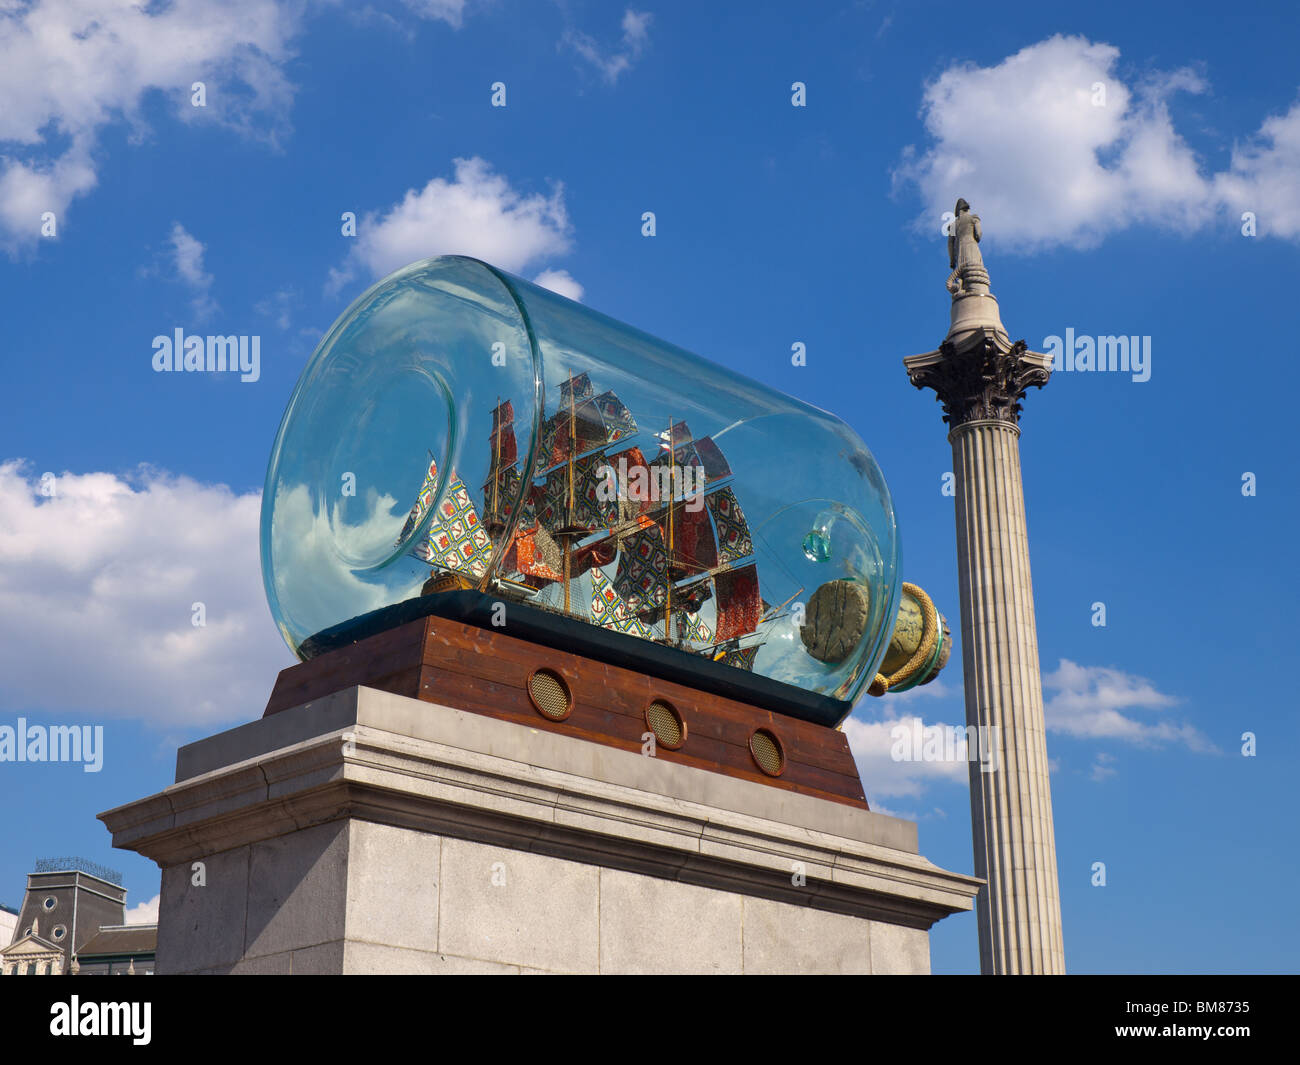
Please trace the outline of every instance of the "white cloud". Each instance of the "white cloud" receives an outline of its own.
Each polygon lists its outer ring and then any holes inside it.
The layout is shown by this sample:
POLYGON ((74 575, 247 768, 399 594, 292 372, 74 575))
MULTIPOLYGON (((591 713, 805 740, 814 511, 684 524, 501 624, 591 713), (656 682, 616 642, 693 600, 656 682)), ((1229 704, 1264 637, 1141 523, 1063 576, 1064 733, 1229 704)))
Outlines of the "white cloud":
POLYGON ((184 121, 210 121, 274 141, 283 131, 292 90, 283 73, 302 4, 278 4, 271 0, 232 0, 218 5, 205 0, 175 0, 163 6, 124 0, 88 4, 74 0, 36 0, 31 4, 0 3, 0 188, 0 245, 13 252, 38 240, 41 212, 54 211, 61 231, 69 205, 96 185, 95 150, 100 131, 110 124, 127 122, 136 141, 147 135, 140 113, 145 95, 157 91, 169 95, 184 121), (191 107, 190 92, 193 81, 206 82, 207 107, 191 107))
POLYGON ((467 254, 509 271, 518 273, 543 259, 566 252, 571 247, 571 228, 564 202, 562 185, 556 184, 548 197, 537 193, 525 195, 515 189, 482 158, 455 159, 453 179, 433 178, 420 190, 409 189, 401 201, 384 212, 368 212, 359 224, 353 249, 341 268, 331 271, 327 289, 333 292, 362 272, 377 278, 418 260, 445 254, 467 254))
POLYGON ((404 5, 415 14, 423 18, 445 21, 454 28, 459 29, 463 23, 466 0, 403 0, 404 5))
MULTIPOLYGON (((293 310, 300 305, 301 301, 297 289, 292 285, 278 290, 256 303, 253 307, 257 313, 270 318, 280 330, 287 330, 292 323, 293 310)), ((317 340, 321 336, 320 332, 312 331, 317 340)))
POLYGON ((537 285, 555 292, 572 300, 581 302, 584 292, 584 287, 578 282, 565 270, 547 269, 537 276, 534 281, 537 285))
POLYGON ((1215 191, 1239 219, 1241 212, 1250 211, 1256 215, 1259 235, 1273 235, 1290 239, 1300 239, 1300 103, 1295 103, 1285 115, 1267 117, 1255 138, 1248 145, 1234 147, 1229 171, 1215 176, 1215 191))
POLYGON ((1093 247, 1111 233, 1142 224, 1188 233, 1220 220, 1227 208, 1253 209, 1270 218, 1272 233, 1300 236, 1300 209, 1293 192, 1300 180, 1300 109, 1264 122, 1257 143, 1234 152, 1232 172, 1215 176, 1204 173, 1195 153, 1175 128, 1167 103, 1176 92, 1202 93, 1207 85, 1194 71, 1150 72, 1125 84, 1117 72, 1120 51, 1108 44, 1057 35, 1025 48, 990 68, 967 63, 948 68, 923 90, 922 118, 933 143, 922 153, 909 146, 894 174, 896 187, 915 183, 927 208, 917 224, 922 231, 938 233, 942 212, 951 211, 958 196, 966 197, 995 240, 1028 251, 1058 245, 1093 247))
POLYGON ((160 900, 160 895, 156 895, 150 899, 128 909, 125 914, 124 924, 131 925, 149 925, 158 923, 160 900))
POLYGON ((1090 779, 1099 783, 1116 775, 1118 771, 1113 767, 1116 760, 1114 756, 1104 752, 1099 752, 1095 757, 1090 773, 1090 779))
POLYGON ((39 238, 43 214, 54 212, 57 227, 61 225, 69 203, 95 186, 97 179, 89 154, 87 138, 79 136, 60 157, 27 164, 0 153, 0 246, 12 252, 20 246, 32 244, 39 238))
POLYGON ((936 679, 928 683, 899 692, 891 692, 888 696, 890 706, 897 708, 910 702, 954 697, 959 700, 964 696, 961 687, 954 689, 949 687, 943 679, 936 679))
POLYGON ((192 304, 199 318, 207 318, 217 307, 210 294, 214 278, 204 270, 205 245, 192 236, 178 221, 173 226, 169 238, 171 244, 173 265, 178 278, 195 292, 192 304))
POLYGON ((40 477, 27 478, 19 461, 0 463, 0 704, 13 707, 192 724, 253 720, 260 716, 278 671, 294 661, 271 620, 262 589, 258 548, 260 497, 147 469, 128 479, 109 473, 62 474, 54 480, 54 496, 42 495, 40 477), (206 626, 192 625, 195 602, 204 603, 206 626))
POLYGON ((174 223, 170 236, 173 249, 175 267, 180 278, 193 287, 203 289, 211 287, 213 277, 205 272, 203 262, 205 246, 197 240, 179 223, 174 223))
POLYGON ((954 759, 948 760, 898 760, 893 754, 903 752, 898 746, 901 736, 930 735, 923 730, 935 728, 934 723, 926 725, 919 716, 895 716, 883 721, 868 722, 852 716, 844 722, 843 731, 849 742, 867 798, 873 809, 884 811, 876 801, 876 797, 918 797, 927 787, 940 782, 967 784, 969 775, 964 742, 953 746, 954 759))
POLYGON ((629 70, 633 64, 642 54, 649 41, 648 31, 652 16, 648 13, 635 11, 629 7, 625 11, 621 24, 622 33, 621 48, 605 50, 596 40, 586 33, 571 29, 565 32, 561 43, 568 46, 594 67, 603 79, 610 85, 615 84, 621 74, 629 70))
POLYGON ((1178 700, 1157 691, 1150 680, 1112 668, 1080 665, 1062 658, 1057 669, 1043 676, 1044 691, 1052 693, 1045 704, 1046 725, 1049 729, 1077 737, 1116 739, 1148 747, 1178 742, 1195 751, 1215 751, 1214 745, 1193 725, 1162 720, 1152 723, 1140 720, 1124 711, 1162 711, 1177 704, 1178 700))
MULTIPOLYGON (((905 699, 960 695, 962 690, 945 688, 941 680, 901 694, 885 696, 887 719, 873 723, 852 716, 843 724, 872 810, 889 812, 877 798, 919 797, 939 783, 969 784, 969 763, 962 721, 951 725, 926 721, 920 716, 906 712, 905 699)), ((1151 722, 1139 720, 1131 710, 1162 711, 1177 704, 1177 700, 1156 690, 1150 681, 1112 668, 1083 666, 1062 658, 1057 669, 1043 677, 1044 691, 1052 693, 1045 706, 1046 725, 1051 731, 1082 739, 1123 741, 1147 747, 1178 743, 1196 751, 1215 752, 1215 746, 1193 725, 1165 720, 1151 722)), ((1117 774, 1115 755, 1097 751, 1088 772, 1091 780, 1101 782, 1117 774)), ((1057 759, 1049 759, 1049 773, 1061 771, 1057 759)), ((916 820, 916 814, 904 811, 893 814, 916 820)))

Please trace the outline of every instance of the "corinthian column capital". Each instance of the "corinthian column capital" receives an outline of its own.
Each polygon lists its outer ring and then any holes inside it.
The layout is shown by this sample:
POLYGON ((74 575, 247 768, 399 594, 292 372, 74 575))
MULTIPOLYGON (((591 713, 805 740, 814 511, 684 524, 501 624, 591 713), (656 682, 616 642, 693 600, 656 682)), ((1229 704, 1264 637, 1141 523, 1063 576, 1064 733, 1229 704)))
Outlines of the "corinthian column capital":
POLYGON ((1027 387, 1044 387, 1051 374, 1051 357, 1043 353, 1029 352, 1024 340, 1008 345, 990 329, 964 338, 959 347, 946 340, 936 352, 904 358, 904 364, 913 385, 918 388, 933 388, 944 408, 944 421, 954 430, 968 422, 994 420, 1017 426, 1027 387))

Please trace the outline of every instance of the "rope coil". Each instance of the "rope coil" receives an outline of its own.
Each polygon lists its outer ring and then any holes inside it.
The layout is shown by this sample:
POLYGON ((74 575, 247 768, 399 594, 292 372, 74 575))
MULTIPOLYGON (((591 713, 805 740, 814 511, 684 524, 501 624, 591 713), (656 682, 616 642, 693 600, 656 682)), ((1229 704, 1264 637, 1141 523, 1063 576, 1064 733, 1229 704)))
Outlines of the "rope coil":
POLYGON ((890 691, 904 691, 918 683, 932 665, 941 650, 941 637, 938 612, 929 596, 918 586, 904 581, 901 586, 903 593, 912 597, 921 608, 923 621, 922 636, 917 649, 904 665, 888 677, 881 673, 876 674, 868 689, 868 694, 879 697, 890 691))

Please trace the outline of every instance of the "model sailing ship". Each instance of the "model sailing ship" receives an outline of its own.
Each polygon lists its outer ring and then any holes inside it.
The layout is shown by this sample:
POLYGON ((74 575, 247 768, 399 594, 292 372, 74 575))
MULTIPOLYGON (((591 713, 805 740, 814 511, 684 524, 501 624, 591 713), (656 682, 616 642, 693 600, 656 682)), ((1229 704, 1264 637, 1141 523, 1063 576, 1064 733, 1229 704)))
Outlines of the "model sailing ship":
POLYGON ((362 683, 555 731, 567 731, 574 712, 574 735, 644 754, 645 736, 655 736, 657 757, 865 808, 867 804, 846 739, 832 728, 850 708, 837 699, 754 674, 755 658, 788 603, 773 609, 760 595, 754 539, 741 506, 729 462, 711 436, 695 438, 686 422, 666 419, 663 431, 648 433, 613 391, 597 393, 588 373, 564 380, 555 409, 542 418, 532 458, 519 444, 512 401, 498 399, 491 418, 488 471, 476 502, 463 478, 431 457, 420 492, 396 542, 403 545, 424 525, 412 554, 432 570, 420 596, 335 626, 303 645, 311 660, 282 674, 267 715, 351 683, 362 683), (504 602, 507 618, 501 630, 487 616, 504 602), (408 667, 390 674, 395 650, 408 667), (525 486, 521 467, 539 471, 525 486))
MULTIPOLYGON (((752 536, 733 486, 730 465, 711 436, 695 439, 685 421, 671 422, 652 436, 649 458, 638 441, 647 435, 613 390, 597 394, 588 373, 563 381, 555 410, 544 420, 535 446, 541 450, 537 477, 521 492, 520 453, 511 401, 498 402, 491 421, 489 473, 482 487, 482 510, 476 507, 463 480, 452 471, 448 491, 413 554, 432 567, 426 593, 470 589, 589 621, 614 632, 664 645, 749 671, 769 626, 784 616, 761 599, 752 536)), ((439 492, 440 471, 432 458, 420 494, 405 523, 399 543, 422 521, 439 492)))
POLYGON ((864 687, 878 695, 930 679, 941 669, 950 643, 941 616, 923 593, 897 581, 896 533, 888 488, 866 446, 840 421, 476 260, 446 256, 407 267, 368 293, 335 325, 298 383, 273 448, 263 505, 263 570, 272 612, 300 663, 283 671, 265 711, 272 715, 359 684, 437 705, 642 754, 649 735, 663 760, 861 806, 866 800, 841 725, 864 687), (337 471, 369 470, 366 503, 336 496, 337 471), (518 356, 507 375, 480 357, 487 329, 518 356), (688 415, 713 435, 695 436, 674 399, 682 381, 695 381, 688 415), (778 470, 752 461, 751 449, 779 440, 785 458, 778 470), (546 369, 546 359, 567 352, 582 364, 546 369), (484 403, 508 378, 513 395, 497 393, 489 418, 484 403), (431 446, 430 457, 409 470, 411 451, 431 446), (462 447, 478 448, 469 481, 462 447), (551 382, 543 397, 535 388, 538 374, 551 382))

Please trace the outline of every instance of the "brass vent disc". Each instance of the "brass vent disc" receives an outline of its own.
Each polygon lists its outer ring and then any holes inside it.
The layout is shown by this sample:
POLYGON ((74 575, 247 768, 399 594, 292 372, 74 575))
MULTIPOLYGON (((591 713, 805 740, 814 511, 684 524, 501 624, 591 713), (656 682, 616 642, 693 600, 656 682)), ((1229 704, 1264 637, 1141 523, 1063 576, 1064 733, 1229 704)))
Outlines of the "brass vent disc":
POLYGON ((754 731, 750 739, 750 749, 755 762, 764 773, 770 776, 779 776, 784 768, 784 753, 780 742, 774 734, 764 729, 754 731))
POLYGON ((566 719, 572 708, 572 700, 568 687, 558 674, 548 669, 542 669, 533 673, 528 680, 528 693, 535 708, 546 718, 557 721, 566 719))
POLYGON ((647 725, 654 734, 659 745, 669 749, 678 749, 685 741, 686 728, 681 716, 672 705, 662 700, 656 700, 647 707, 645 714, 647 725))

